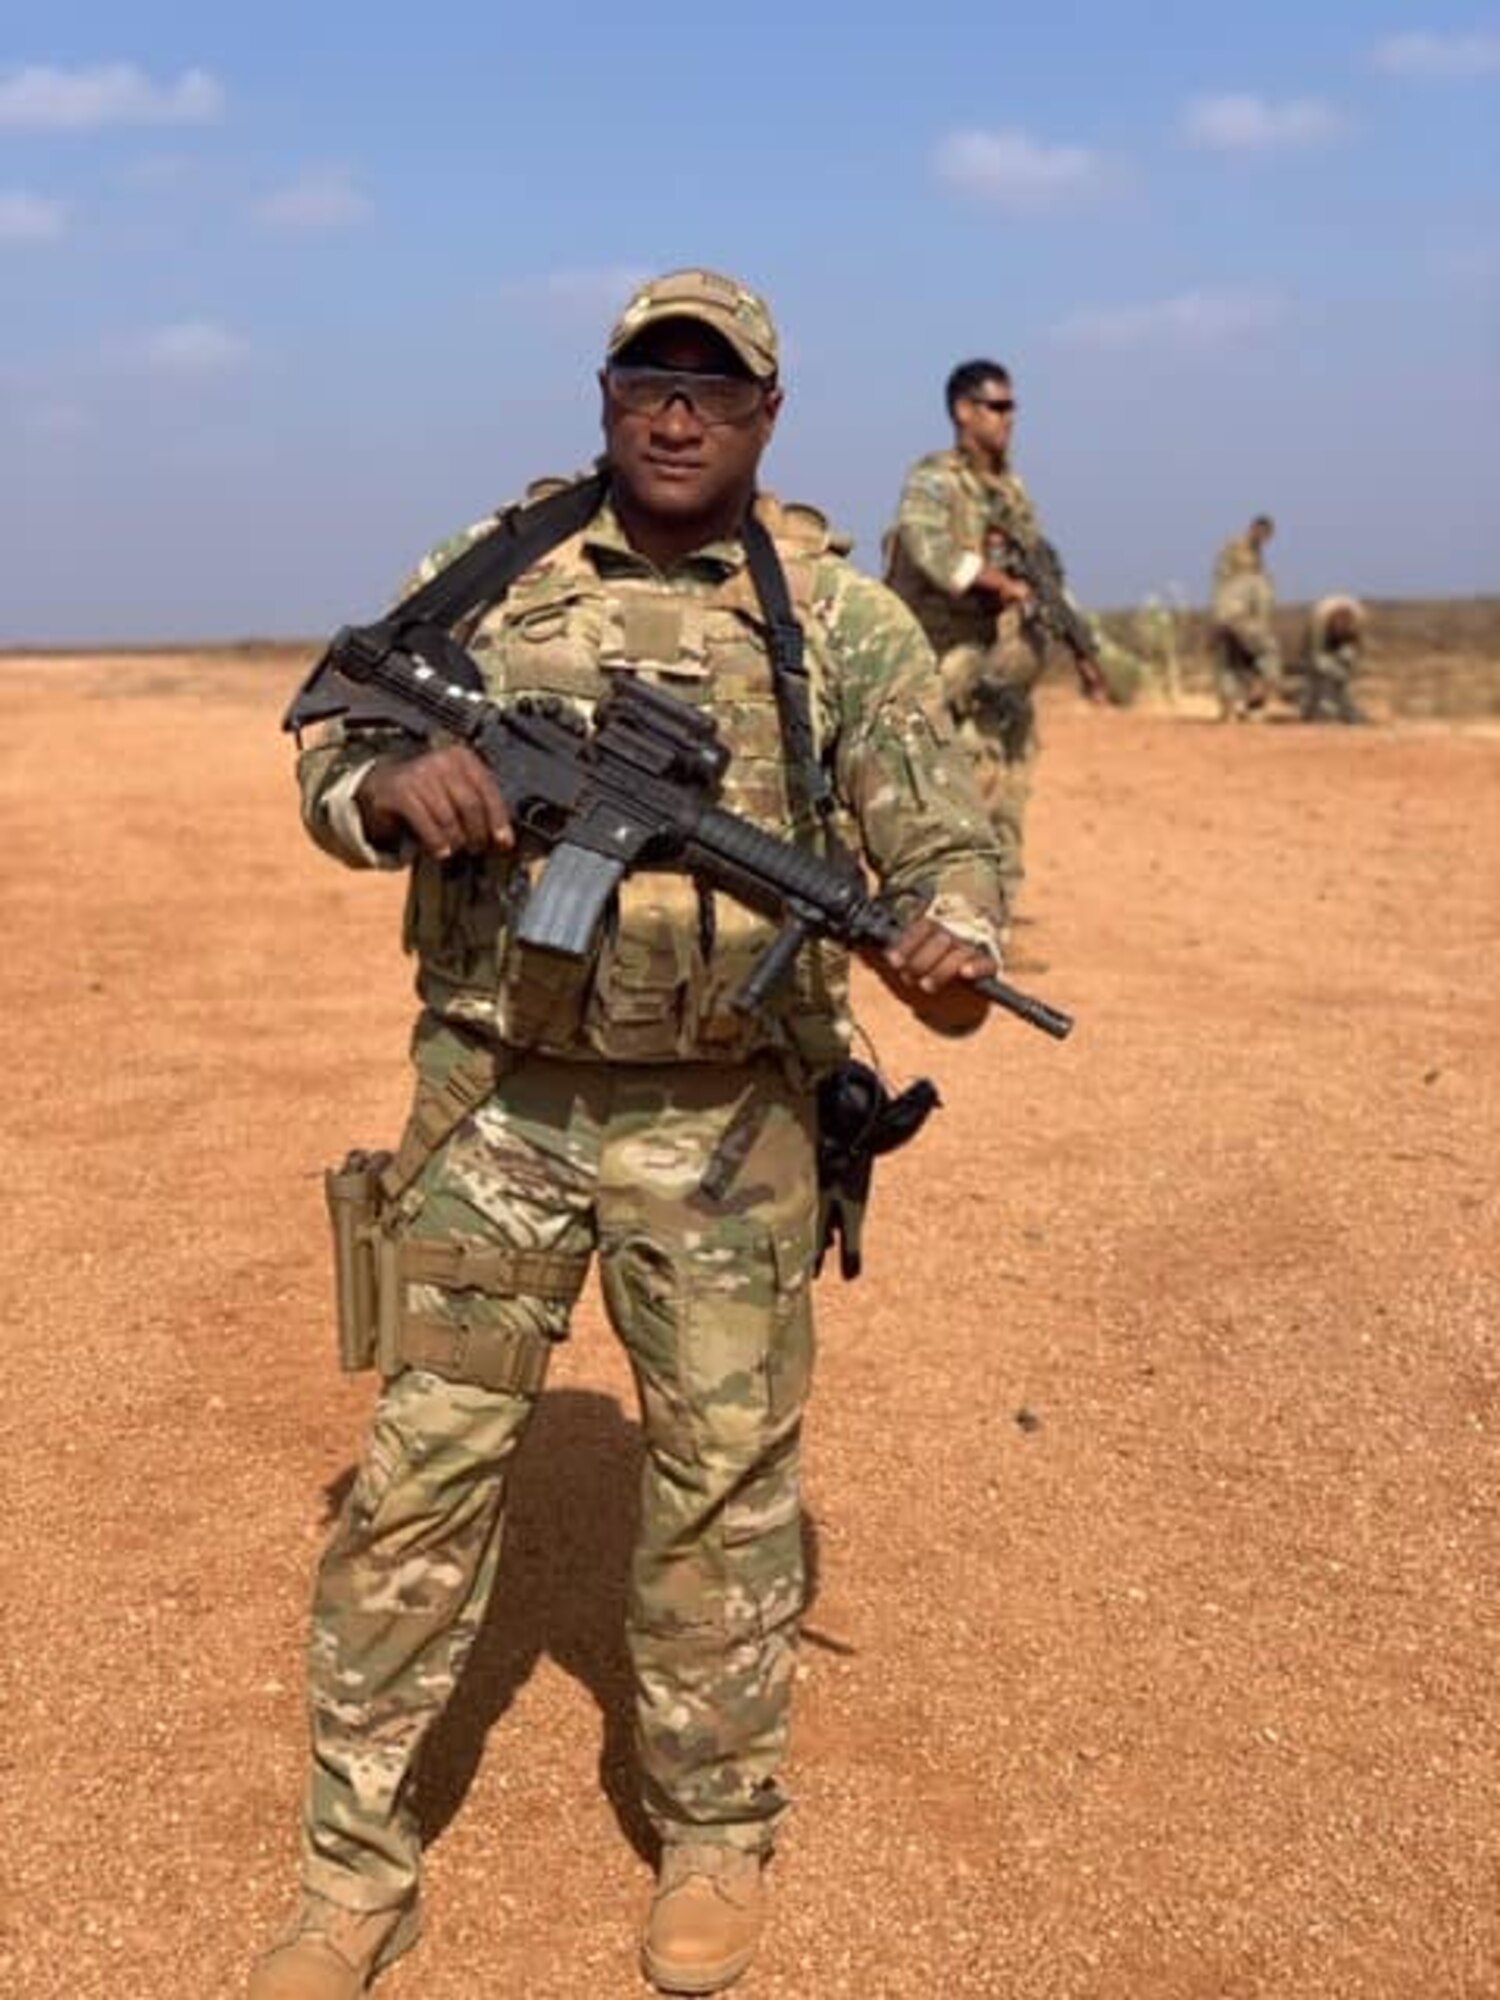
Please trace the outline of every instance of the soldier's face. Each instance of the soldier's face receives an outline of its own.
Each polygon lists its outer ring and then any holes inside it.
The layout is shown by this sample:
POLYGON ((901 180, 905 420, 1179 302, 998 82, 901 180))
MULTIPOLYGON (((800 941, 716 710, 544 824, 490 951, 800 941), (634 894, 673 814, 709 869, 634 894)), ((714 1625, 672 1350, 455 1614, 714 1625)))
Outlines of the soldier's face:
POLYGON ((958 400, 955 412, 960 433, 969 442, 985 453, 1002 454, 1009 446, 1015 425, 1017 405, 1012 385, 997 378, 990 378, 972 396, 958 400))
MULTIPOLYGON (((640 514, 679 524, 701 520, 712 534, 727 532, 738 521, 754 488, 757 466, 774 429, 782 393, 774 388, 759 390, 746 417, 710 421, 687 394, 673 395, 655 410, 627 409, 610 388, 608 368, 601 377, 606 450, 615 484, 640 514)), ((626 350, 630 364, 686 374, 744 374, 730 349, 708 329, 681 320, 650 329, 626 350)))

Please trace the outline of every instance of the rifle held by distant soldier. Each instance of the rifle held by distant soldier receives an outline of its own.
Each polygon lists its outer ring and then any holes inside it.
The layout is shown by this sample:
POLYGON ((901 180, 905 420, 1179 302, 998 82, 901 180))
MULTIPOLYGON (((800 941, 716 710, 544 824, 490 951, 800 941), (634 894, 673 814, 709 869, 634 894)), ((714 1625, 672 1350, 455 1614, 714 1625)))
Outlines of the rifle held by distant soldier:
POLYGON ((1023 613, 1026 622, 1046 638, 1060 642, 1072 653, 1081 685, 1092 698, 1107 697, 1108 691, 1101 667, 1094 633, 1070 597, 1061 560, 1052 542, 1040 536, 1028 541, 999 527, 993 532, 991 562, 1030 591, 1030 600, 1023 613))

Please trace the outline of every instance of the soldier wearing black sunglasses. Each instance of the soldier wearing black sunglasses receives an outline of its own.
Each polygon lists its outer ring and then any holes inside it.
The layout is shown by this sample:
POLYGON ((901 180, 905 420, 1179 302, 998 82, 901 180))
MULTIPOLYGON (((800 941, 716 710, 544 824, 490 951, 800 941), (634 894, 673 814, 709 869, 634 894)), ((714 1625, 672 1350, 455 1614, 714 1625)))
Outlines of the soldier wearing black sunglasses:
MULTIPOLYGON (((946 406, 955 431, 952 448, 925 456, 909 471, 896 525, 887 538, 887 581, 914 611, 938 656, 947 704, 975 765, 980 790, 1002 851, 1008 896, 1012 907, 1023 876, 1024 819, 1038 742, 1033 691, 1046 663, 1046 638, 1031 588, 1014 572, 1037 567, 1027 559, 1043 537, 1032 499, 1010 459, 1018 403, 1008 370, 996 361, 979 359, 956 366, 946 384, 946 406)), ((1107 700, 1106 686, 1095 658, 1081 651, 1072 654, 1081 689, 1090 700, 1107 700)))

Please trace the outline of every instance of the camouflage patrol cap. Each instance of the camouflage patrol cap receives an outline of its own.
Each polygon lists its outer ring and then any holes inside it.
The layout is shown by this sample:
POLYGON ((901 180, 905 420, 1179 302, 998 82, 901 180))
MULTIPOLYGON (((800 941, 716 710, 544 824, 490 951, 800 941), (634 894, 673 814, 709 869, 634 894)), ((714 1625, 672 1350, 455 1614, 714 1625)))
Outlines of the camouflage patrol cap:
POLYGON ((753 376, 760 381, 774 381, 778 366, 778 337, 768 308, 760 295, 726 275, 702 269, 684 269, 655 278, 642 285, 625 308, 610 335, 605 355, 611 360, 650 326, 676 318, 699 322, 724 339, 753 376))

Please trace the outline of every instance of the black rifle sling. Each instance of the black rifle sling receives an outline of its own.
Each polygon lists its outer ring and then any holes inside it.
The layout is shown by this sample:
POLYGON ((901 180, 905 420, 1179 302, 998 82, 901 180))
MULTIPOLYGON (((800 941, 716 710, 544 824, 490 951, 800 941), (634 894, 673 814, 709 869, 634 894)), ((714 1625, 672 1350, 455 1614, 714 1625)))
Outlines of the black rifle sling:
MULTIPOLYGON (((444 668, 465 685, 474 681, 474 671, 460 647, 446 637, 450 627, 478 606, 500 601, 516 579, 553 548, 581 529, 596 514, 606 487, 605 475, 598 471, 502 518, 458 557, 393 607, 375 627, 391 645, 422 631, 429 650, 437 650, 444 668)), ((349 704, 348 691, 320 685, 336 667, 331 648, 318 662, 286 714, 282 727, 296 731, 337 714, 360 721, 360 709, 349 704)))
MULTIPOLYGON (((380 623, 394 642, 423 628, 430 650, 441 650, 443 665, 464 681, 470 678, 457 645, 433 645, 473 609, 500 601, 516 578, 594 517, 607 489, 607 475, 601 470, 506 516, 455 559, 396 605, 380 623)), ((834 798, 815 744, 803 628, 794 611, 783 567, 772 537, 752 510, 742 527, 748 567, 766 621, 775 700, 793 787, 831 839, 834 798)), ((318 687, 329 661, 325 655, 295 698, 283 726, 296 730, 348 709, 347 697, 318 687)))
POLYGON ((783 744, 794 786, 831 841, 834 798, 828 775, 818 755, 813 728, 804 630, 794 611, 784 570, 773 540, 760 519, 752 511, 744 522, 743 535, 749 571, 766 619, 773 683, 783 744))
POLYGON ((402 602, 391 615, 404 623, 426 623, 448 628, 482 604, 499 602, 513 582, 540 558, 583 527, 597 512, 605 490, 604 475, 596 472, 509 515, 402 602))
MULTIPOLYGON (((869 1196, 874 1157, 907 1143, 941 1101, 931 1080, 922 1077, 894 1096, 874 1070, 849 1058, 824 1078, 819 1089, 820 1146, 818 1167, 821 1208, 820 1238, 814 1269, 819 1272, 831 1241, 839 1239, 841 1276, 852 1280, 861 1271, 860 1215, 869 1196), (830 1108, 841 1092, 857 1103, 862 1085, 869 1090, 857 1137, 850 1135, 845 1159, 836 1164, 828 1139, 830 1108)), ((817 817, 831 857, 857 867, 834 822, 835 801, 828 774, 816 751, 803 629, 795 615, 774 541, 753 514, 745 523, 744 536, 749 568, 769 626, 771 663, 780 724, 788 762, 817 817)))

